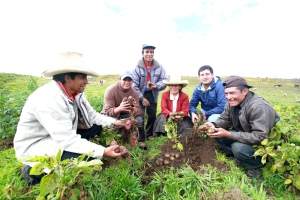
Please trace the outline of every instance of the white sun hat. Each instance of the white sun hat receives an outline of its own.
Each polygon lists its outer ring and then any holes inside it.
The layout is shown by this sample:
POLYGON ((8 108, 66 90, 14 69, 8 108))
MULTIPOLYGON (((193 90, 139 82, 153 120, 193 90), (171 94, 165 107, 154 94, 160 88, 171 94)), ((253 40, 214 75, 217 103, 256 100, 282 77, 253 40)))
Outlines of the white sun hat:
POLYGON ((75 52, 65 52, 67 53, 62 53, 60 54, 58 59, 55 64, 57 65, 57 67, 47 70, 42 73, 42 76, 45 78, 51 78, 55 75, 60 74, 72 72, 86 74, 90 76, 100 76, 97 73, 84 67, 83 56, 82 54, 75 52))
POLYGON ((163 83, 167 85, 183 85, 183 87, 186 87, 188 84, 188 80, 181 80, 181 75, 175 74, 171 75, 170 76, 170 80, 168 81, 163 80, 163 83))

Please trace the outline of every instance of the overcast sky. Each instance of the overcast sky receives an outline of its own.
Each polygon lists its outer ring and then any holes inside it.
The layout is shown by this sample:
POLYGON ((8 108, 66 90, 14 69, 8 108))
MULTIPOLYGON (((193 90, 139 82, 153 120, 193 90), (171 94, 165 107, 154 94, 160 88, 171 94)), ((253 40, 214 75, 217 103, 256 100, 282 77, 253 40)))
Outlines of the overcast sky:
POLYGON ((0 72, 4 72, 34 75, 39 75, 45 70, 52 67, 53 58, 60 53, 68 51, 74 51, 82 53, 87 67, 101 74, 118 74, 124 69, 133 69, 141 57, 141 48, 144 43, 156 45, 155 58, 166 68, 168 75, 175 72, 185 75, 197 75, 198 68, 206 64, 210 65, 214 68, 215 74, 220 76, 235 75, 250 77, 300 78, 300 58, 299 54, 300 44, 300 33, 299 22, 300 16, 298 0, 174 0, 91 0, 87 1, 71 0, 48 1, 38 0, 0 1, 0 72))

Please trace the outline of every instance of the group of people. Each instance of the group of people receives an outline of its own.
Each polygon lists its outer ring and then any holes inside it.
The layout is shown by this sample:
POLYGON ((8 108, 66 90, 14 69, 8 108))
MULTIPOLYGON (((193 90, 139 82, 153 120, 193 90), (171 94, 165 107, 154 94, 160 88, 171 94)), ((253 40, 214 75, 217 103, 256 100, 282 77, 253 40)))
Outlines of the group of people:
MULTIPOLYGON (((129 151, 115 143, 107 147, 90 142, 89 139, 101 134, 102 128, 106 126, 116 126, 127 131, 131 130, 133 126, 137 126, 136 139, 138 146, 142 149, 147 150, 146 139, 151 140, 158 135, 165 135, 164 125, 172 114, 180 112, 183 116, 183 120, 178 121, 178 134, 188 134, 196 120, 200 117, 205 120, 207 125, 214 129, 216 133, 207 133, 207 135, 216 140, 228 155, 234 158, 249 169, 247 173, 249 177, 259 177, 262 164, 259 157, 253 157, 255 150, 252 145, 258 144, 269 135, 271 129, 279 120, 279 116, 269 103, 251 91, 245 79, 239 76, 229 76, 223 82, 220 77, 215 76, 211 66, 205 65, 198 70, 199 83, 194 90, 190 101, 189 95, 182 91, 188 84, 188 80, 181 80, 181 76, 171 75, 169 80, 165 69, 154 57, 155 46, 149 45, 142 45, 142 57, 134 69, 121 72, 117 83, 109 86, 106 90, 104 96, 104 105, 101 112, 95 111, 89 103, 84 93, 85 88, 88 83, 87 75, 98 77, 97 73, 82 66, 82 54, 71 52, 61 54, 61 65, 43 72, 42 76, 53 79, 49 83, 40 87, 28 97, 21 114, 14 140, 14 147, 17 159, 28 156, 56 155, 58 151, 62 150, 62 159, 75 158, 83 154, 89 154, 91 159, 105 157, 120 158, 129 151), (164 90, 168 85, 169 89, 161 94, 161 113, 157 114, 158 99, 160 91, 164 90), (131 101, 125 101, 128 97, 131 97, 131 101)), ((39 181, 41 177, 30 174, 30 170, 36 163, 28 162, 21 168, 21 174, 28 184, 33 184, 39 181)))

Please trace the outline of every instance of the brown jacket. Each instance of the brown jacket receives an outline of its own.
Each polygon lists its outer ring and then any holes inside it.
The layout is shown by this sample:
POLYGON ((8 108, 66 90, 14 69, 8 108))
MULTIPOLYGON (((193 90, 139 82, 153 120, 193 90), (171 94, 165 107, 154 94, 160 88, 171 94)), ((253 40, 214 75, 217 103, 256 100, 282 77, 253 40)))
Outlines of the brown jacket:
POLYGON ((114 109, 119 106, 124 98, 127 97, 131 96, 135 99, 136 103, 135 107, 138 109, 138 115, 140 112, 140 107, 138 101, 139 103, 139 96, 137 92, 131 87, 130 89, 126 90, 125 90, 120 86, 120 82, 114 84, 109 86, 106 90, 104 96, 104 103, 103 108, 101 112, 103 114, 105 114, 112 117, 117 117, 114 112, 114 109))

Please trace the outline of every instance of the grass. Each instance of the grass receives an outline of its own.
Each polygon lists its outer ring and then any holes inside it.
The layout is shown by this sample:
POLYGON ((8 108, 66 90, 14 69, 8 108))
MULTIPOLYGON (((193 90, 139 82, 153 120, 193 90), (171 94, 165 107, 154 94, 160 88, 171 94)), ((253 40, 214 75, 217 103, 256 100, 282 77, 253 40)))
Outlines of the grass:
MULTIPOLYGON (((290 191, 288 187, 283 184, 284 180, 280 175, 275 175, 264 180, 251 180, 246 177, 242 168, 237 166, 231 161, 227 160, 224 155, 217 152, 217 158, 219 162, 226 162, 229 167, 229 171, 220 171, 210 166, 202 166, 198 169, 201 173, 194 171, 187 165, 178 170, 171 169, 167 171, 156 173, 149 184, 143 185, 142 179, 145 161, 151 159, 160 154, 158 147, 168 140, 162 137, 150 142, 146 141, 150 149, 146 153, 138 148, 134 148, 131 152, 132 158, 132 162, 130 163, 123 161, 118 162, 91 177, 83 175, 80 180, 85 188, 77 188, 87 193, 88 199, 198 199, 211 199, 216 196, 220 199, 224 198, 225 192, 237 188, 242 191, 253 199, 299 199, 298 191, 290 191)), ((39 186, 26 187, 25 183, 21 178, 19 172, 21 165, 16 159, 12 148, 4 151, 0 152, 0 190, 2 193, 0 199, 36 199, 39 193, 39 186)), ((287 79, 251 78, 246 78, 249 84, 255 86, 252 90, 262 96, 274 106, 279 105, 293 106, 300 95, 300 88, 294 88, 294 84, 300 82, 298 78, 293 80, 287 79), (282 84, 282 87, 274 87, 275 84, 282 84)), ((33 77, 13 74, 0 73, 0 77, 1 89, 5 89, 9 93, 17 94, 19 92, 28 91, 27 84, 33 77)), ((86 95, 94 101, 91 105, 95 105, 98 98, 103 98, 105 90, 109 85, 118 81, 118 75, 103 75, 90 82, 90 84, 85 91, 86 95), (102 87, 99 83, 100 79, 106 80, 102 87)), ((189 85, 182 90, 191 97, 193 90, 199 83, 198 77, 183 77, 181 78, 189 80, 189 85)), ((38 86, 48 82, 51 80, 36 77, 38 86)), ((96 107, 98 112, 102 105, 99 101, 96 107)), ((160 94, 158 104, 158 114, 160 111, 160 94)), ((226 78, 222 76, 222 81, 226 78)))

